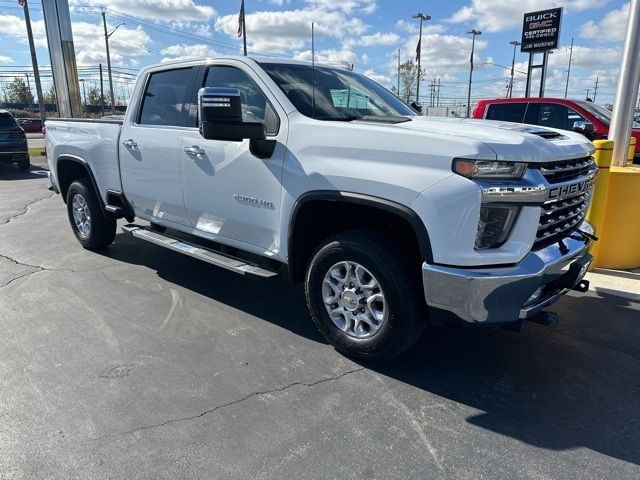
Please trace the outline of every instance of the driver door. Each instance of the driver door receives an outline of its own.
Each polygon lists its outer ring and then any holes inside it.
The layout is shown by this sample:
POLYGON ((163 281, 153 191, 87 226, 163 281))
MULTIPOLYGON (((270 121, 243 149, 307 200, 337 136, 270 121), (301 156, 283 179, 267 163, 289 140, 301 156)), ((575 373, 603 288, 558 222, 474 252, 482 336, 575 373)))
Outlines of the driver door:
POLYGON ((281 181, 285 154, 286 124, 284 111, 278 112, 264 93, 265 87, 257 76, 243 65, 234 66, 226 65, 210 65, 205 72, 203 87, 224 87, 238 89, 241 96, 243 122, 265 122, 268 140, 276 145, 269 158, 260 158, 252 153, 249 139, 239 142, 211 140, 205 140, 195 128, 184 132, 181 145, 184 203, 188 218, 197 234, 225 244, 262 254, 277 254, 280 250, 278 233, 280 214, 282 186, 281 181))

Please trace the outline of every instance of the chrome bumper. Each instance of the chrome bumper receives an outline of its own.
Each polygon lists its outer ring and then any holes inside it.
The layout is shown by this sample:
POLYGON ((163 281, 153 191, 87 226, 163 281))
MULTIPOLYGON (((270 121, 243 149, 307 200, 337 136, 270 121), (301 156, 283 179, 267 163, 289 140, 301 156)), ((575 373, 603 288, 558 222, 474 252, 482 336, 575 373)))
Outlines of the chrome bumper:
MULTIPOLYGON (((558 298, 580 282, 586 273, 591 257, 587 252, 590 242, 586 237, 576 231, 550 246, 529 253, 521 262, 514 266, 504 267, 469 269, 428 264, 423 262, 422 270, 425 298, 428 305, 453 313, 465 321, 473 323, 505 323, 529 318, 545 307, 555 302, 558 298)), ((578 229, 590 235, 594 234, 594 229, 587 221, 583 221, 578 229)))

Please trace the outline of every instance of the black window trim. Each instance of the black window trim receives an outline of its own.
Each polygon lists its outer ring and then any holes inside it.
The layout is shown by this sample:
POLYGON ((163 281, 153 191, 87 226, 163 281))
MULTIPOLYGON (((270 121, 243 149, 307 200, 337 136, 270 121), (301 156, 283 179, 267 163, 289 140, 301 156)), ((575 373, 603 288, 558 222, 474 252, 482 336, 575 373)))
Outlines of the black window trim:
POLYGON ((183 70, 191 70, 189 79, 187 83, 193 84, 194 78, 198 70, 198 66, 189 65, 191 66, 185 66, 173 68, 153 70, 147 73, 145 81, 145 85, 141 95, 137 107, 134 124, 136 126, 154 128, 185 128, 189 126, 187 121, 189 117, 184 107, 185 103, 184 100, 191 97, 190 94, 190 89, 187 87, 180 116, 181 125, 157 125, 146 123, 141 123, 141 116, 149 85, 153 75, 174 71, 183 70))

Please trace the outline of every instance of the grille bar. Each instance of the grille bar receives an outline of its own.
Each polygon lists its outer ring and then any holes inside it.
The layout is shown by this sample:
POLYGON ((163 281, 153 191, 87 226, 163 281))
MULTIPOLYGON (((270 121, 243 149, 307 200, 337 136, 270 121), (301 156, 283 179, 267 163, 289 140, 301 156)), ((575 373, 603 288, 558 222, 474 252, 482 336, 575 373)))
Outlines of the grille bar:
POLYGON ((585 157, 577 159, 554 162, 549 162, 538 165, 538 168, 542 174, 549 183, 557 183, 567 181, 578 177, 588 172, 594 162, 592 157, 585 157))

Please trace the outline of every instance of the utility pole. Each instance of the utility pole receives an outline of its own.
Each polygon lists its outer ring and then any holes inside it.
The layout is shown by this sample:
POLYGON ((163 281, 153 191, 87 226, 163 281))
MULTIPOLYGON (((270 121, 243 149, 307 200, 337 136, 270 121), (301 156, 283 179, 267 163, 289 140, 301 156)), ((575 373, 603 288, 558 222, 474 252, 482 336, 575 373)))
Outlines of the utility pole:
POLYGON ((627 153, 633 125, 634 102, 629 100, 637 98, 640 79, 640 0, 631 0, 621 63, 608 139, 614 141, 614 145, 612 166, 618 166, 622 167, 626 165, 627 153))
POLYGON ((593 97, 593 101, 595 102, 596 100, 598 88, 599 77, 596 77, 594 92, 593 97))
POLYGON ((440 96, 440 78, 438 79, 437 90, 437 105, 439 108, 440 96))
POLYGON ((569 62, 568 66, 566 83, 565 88, 564 98, 567 98, 568 94, 569 79, 570 77, 571 67, 573 59, 572 58, 572 54, 574 42, 574 38, 572 36, 570 50, 569 62))
POLYGON ((103 69, 102 64, 99 64, 100 82, 100 94, 101 110, 101 114, 104 114, 104 92, 103 73, 103 69))
POLYGON ((466 111, 466 117, 469 118, 471 112, 470 108, 471 96, 472 81, 472 77, 474 66, 473 59, 475 47, 475 38, 477 35, 481 35, 481 31, 473 29, 467 32, 467 33, 472 35, 472 47, 470 59, 470 68, 468 88, 467 102, 466 111))
MULTIPOLYGON (((38 65, 30 18, 29 9, 27 4, 27 0, 19 0, 19 3, 23 8, 24 15, 28 38, 33 71, 35 80, 37 97, 42 125, 44 126, 46 119, 46 111, 44 103, 38 65)), ((27 80, 28 82, 28 75, 27 80)))
POLYGON ((590 89, 587 89, 586 92, 586 96, 585 100, 588 100, 589 98, 590 89))
POLYGON ((25 73, 27 84, 28 89, 29 93, 30 96, 33 97, 31 90, 29 75, 28 71, 27 73, 26 71, 25 73))
POLYGON ((419 96, 421 76, 421 46, 423 21, 430 20, 431 16, 420 13, 416 13, 412 15, 412 18, 419 19, 420 23, 419 32, 419 40, 416 51, 416 55, 418 68, 417 77, 416 102, 420 103, 419 102, 419 96))
POLYGON ((401 59, 401 51, 402 50, 398 49, 398 53, 397 60, 398 60, 397 65, 397 94, 400 99, 400 79, 401 59))
POLYGON ((124 25, 124 22, 115 27, 112 31, 108 33, 107 31, 106 16, 104 11, 102 11, 102 15, 104 31, 106 49, 107 63, 108 74, 110 94, 111 106, 111 112, 115 114, 115 102, 112 77, 112 72, 110 59, 109 38, 120 26, 124 25))
POLYGON ((517 41, 513 40, 515 41, 510 41, 509 43, 514 46, 513 51, 512 63, 511 67, 510 82, 508 88, 508 98, 512 98, 513 86, 514 82, 515 60, 516 52, 516 48, 521 45, 521 42, 517 41))

